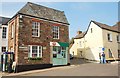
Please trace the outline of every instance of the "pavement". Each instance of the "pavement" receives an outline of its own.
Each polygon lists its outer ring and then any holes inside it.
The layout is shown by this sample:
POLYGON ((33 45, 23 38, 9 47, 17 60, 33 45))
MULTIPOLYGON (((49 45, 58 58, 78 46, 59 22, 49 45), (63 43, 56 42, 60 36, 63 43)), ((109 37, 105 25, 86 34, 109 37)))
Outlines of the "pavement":
POLYGON ((109 64, 99 64, 99 62, 91 61, 86 61, 83 59, 80 60, 80 62, 78 58, 77 60, 79 61, 77 61, 74 59, 72 60, 71 59, 71 64, 72 65, 68 66, 54 67, 45 69, 35 70, 28 71, 16 73, 10 73, 0 72, 2 73, 1 76, 67 76, 65 75, 72 76, 118 76, 118 62, 112 62, 109 64), (73 60, 74 60, 75 60, 74 62, 73 60))

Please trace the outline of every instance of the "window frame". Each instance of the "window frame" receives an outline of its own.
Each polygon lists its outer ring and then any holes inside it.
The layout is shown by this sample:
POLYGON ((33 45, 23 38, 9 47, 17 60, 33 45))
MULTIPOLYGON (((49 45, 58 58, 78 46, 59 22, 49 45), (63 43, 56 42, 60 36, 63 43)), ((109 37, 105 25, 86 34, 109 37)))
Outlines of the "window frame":
POLYGON ((107 36, 108 41, 111 42, 112 42, 112 34, 110 33, 108 33, 107 36))
POLYGON ((89 29, 91 30, 91 33, 93 33, 93 28, 89 29))
POLYGON ((7 37, 7 27, 3 27, 2 28, 2 39, 6 39, 7 37), (5 30, 3 29, 5 28, 5 30))
POLYGON ((117 42, 120 43, 120 35, 117 35, 117 42))
POLYGON ((1 52, 6 52, 7 51, 7 47, 3 46, 1 48, 1 52), (3 48, 5 48, 5 51, 3 51, 3 48))
POLYGON ((113 55, 111 49, 108 49, 109 54, 109 58, 113 58, 113 55))
POLYGON ((12 23, 11 28, 11 38, 14 38, 14 25, 12 23))
POLYGON ((118 58, 120 58, 120 50, 118 48, 118 58))
POLYGON ((40 24, 41 26, 40 22, 37 22, 33 21, 32 24, 32 37, 40 37, 40 24), (37 30, 38 31, 34 31, 35 34, 37 32, 38 35, 35 35, 33 34, 33 30, 37 30), (37 25, 37 29, 36 28, 37 25), (33 26, 34 26, 34 27, 33 28, 33 26))
POLYGON ((28 53, 28 57, 31 58, 42 58, 42 54, 43 50, 42 51, 42 46, 38 45, 29 45, 28 48, 29 46, 28 50, 29 48, 28 53), (32 55, 36 53, 33 53, 33 47, 37 47, 37 56, 33 57, 35 56, 32 55))
POLYGON ((59 39, 59 34, 60 32, 59 31, 60 27, 56 26, 52 26, 52 29, 53 39, 59 39), (56 35, 57 33, 57 37, 56 35))

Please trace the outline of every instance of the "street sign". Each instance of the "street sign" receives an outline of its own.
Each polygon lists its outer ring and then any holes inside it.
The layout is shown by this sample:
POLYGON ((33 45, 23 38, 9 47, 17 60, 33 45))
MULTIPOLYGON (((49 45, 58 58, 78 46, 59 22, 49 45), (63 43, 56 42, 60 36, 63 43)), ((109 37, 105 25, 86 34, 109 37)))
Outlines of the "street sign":
POLYGON ((102 51, 105 51, 105 48, 102 48, 102 51))

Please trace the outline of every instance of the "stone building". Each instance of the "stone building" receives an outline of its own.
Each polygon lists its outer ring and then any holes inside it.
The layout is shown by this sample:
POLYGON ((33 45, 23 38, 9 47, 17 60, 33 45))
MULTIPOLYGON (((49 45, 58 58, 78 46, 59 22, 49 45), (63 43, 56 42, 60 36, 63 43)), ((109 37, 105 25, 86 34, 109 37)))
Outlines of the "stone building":
POLYGON ((69 39, 69 24, 66 17, 64 13, 64 11, 61 11, 50 8, 36 4, 29 2, 15 14, 9 22, 8 24, 9 26, 8 45, 8 49, 10 52, 14 52, 15 56, 15 62, 17 63, 16 70, 17 72, 35 69, 37 69, 55 66, 58 65, 68 65, 69 63, 69 54, 68 50, 69 44, 68 45, 69 39))

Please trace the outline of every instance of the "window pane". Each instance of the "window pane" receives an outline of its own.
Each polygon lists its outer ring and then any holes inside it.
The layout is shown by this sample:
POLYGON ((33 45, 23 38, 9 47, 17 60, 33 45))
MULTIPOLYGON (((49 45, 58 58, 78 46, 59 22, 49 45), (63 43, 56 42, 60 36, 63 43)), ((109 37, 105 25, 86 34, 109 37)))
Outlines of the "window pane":
POLYGON ((59 27, 55 26, 53 26, 52 30, 53 34, 53 38, 58 39, 59 37, 59 33, 58 35, 59 31, 59 27))
POLYGON ((41 56, 42 58, 42 49, 41 51, 42 47, 41 46, 29 46, 29 53, 28 56, 31 57, 40 57, 41 56), (31 47, 31 50, 30 48, 31 47))
POLYGON ((39 36, 38 32, 39 34, 39 27, 37 27, 41 24, 38 22, 33 22, 32 27, 32 36, 39 36))
POLYGON ((6 33, 7 29, 6 27, 3 27, 2 34, 2 38, 6 38, 6 35, 7 31, 6 33))
POLYGON ((6 52, 6 47, 2 47, 2 52, 6 52))

